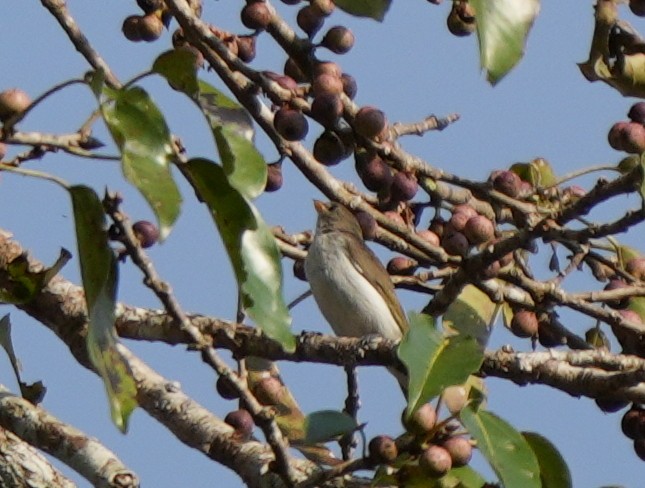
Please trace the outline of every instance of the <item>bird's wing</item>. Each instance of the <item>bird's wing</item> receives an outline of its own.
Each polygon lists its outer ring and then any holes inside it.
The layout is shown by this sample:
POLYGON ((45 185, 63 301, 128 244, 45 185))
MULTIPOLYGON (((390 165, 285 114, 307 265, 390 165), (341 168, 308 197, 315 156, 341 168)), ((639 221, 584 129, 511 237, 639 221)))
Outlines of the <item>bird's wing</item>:
POLYGON ((395 289, 390 276, 381 262, 369 247, 365 245, 361 239, 350 233, 345 234, 352 239, 357 239, 367 252, 363 253, 356 253, 352 251, 356 246, 348 246, 345 244, 351 262, 360 274, 365 276, 365 269, 372 269, 378 282, 373 284, 378 290, 389 302, 394 304, 392 314, 400 329, 403 335, 408 331, 408 323, 404 312, 396 294, 395 289))

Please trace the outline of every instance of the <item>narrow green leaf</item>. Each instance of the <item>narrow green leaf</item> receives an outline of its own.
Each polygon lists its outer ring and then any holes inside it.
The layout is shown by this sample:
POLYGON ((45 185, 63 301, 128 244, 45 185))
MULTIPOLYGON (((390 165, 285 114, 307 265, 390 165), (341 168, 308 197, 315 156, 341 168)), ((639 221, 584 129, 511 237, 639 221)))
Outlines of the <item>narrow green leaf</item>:
POLYGON ((305 444, 312 444, 331 441, 343 435, 350 434, 359 428, 356 422, 351 416, 343 412, 331 410, 322 410, 307 415, 305 419, 305 444))
POLYGON ((89 325, 87 337, 87 346, 91 361, 103 379, 108 395, 113 422, 122 432, 126 432, 129 417, 136 405, 136 386, 127 363, 117 349, 117 337, 114 329, 117 275, 117 267, 114 254, 109 244, 102 204, 94 191, 90 188, 78 185, 69 189, 72 200, 82 280, 88 312, 89 325))
POLYGON ((408 414, 413 412, 432 398, 438 395, 447 386, 461 384, 467 380, 469 375, 478 370, 483 360, 483 351, 474 337, 461 335, 445 337, 435 328, 433 318, 424 314, 410 314, 410 330, 403 339, 398 350, 399 359, 406 365, 410 378, 408 397, 408 414))
POLYGON ((163 53, 157 57, 152 66, 152 71, 165 77, 168 82, 173 89, 180 91, 192 97, 196 97, 199 91, 197 76, 196 54, 190 50, 174 49, 163 53))
POLYGON ((540 468, 540 473, 542 484, 542 488, 570 488, 573 486, 570 471, 565 461, 560 453, 554 445, 547 439, 541 435, 533 432, 523 432, 522 434, 532 449, 538 461, 540 468))
POLYGON ((442 318, 442 324, 445 329, 458 331, 462 335, 469 335, 475 337, 483 347, 486 344, 492 330, 492 323, 498 307, 481 291, 473 285, 467 285, 462 291, 454 302, 450 306, 442 318))
POLYGON ((181 210, 181 196, 171 173, 170 164, 173 157, 173 147, 170 133, 163 116, 150 97, 142 88, 134 87, 119 90, 103 91, 104 96, 108 94, 111 101, 106 101, 101 104, 102 115, 116 144, 121 152, 123 174, 129 182, 136 186, 151 207, 157 218, 161 240, 165 239, 169 233, 181 210))
POLYGON ((390 6, 391 0, 335 0, 334 2, 338 8, 352 15, 359 17, 368 17, 382 22, 390 6))
POLYGON ((236 189, 230 184, 222 168, 208 160, 194 159, 184 165, 199 196, 208 206, 221 235, 235 271, 244 308, 249 315, 267 335, 280 342, 284 348, 291 351, 295 350, 295 340, 289 329, 291 320, 283 298, 282 285, 282 269, 280 263, 280 256, 274 237, 253 205, 236 189))
POLYGON ((488 461, 504 487, 541 488, 540 475, 540 467, 533 451, 522 435, 509 424, 491 412, 481 409, 477 410, 471 406, 465 406, 460 413, 461 422, 465 426, 469 433, 477 442, 477 447, 488 461))
POLYGON ((475 8, 481 67, 486 71, 488 81, 494 85, 502 79, 519 61, 523 56, 528 33, 539 12, 540 5, 539 0, 471 0, 470 2, 475 8))
POLYGON ((49 282, 71 258, 71 254, 63 247, 57 260, 51 267, 38 271, 33 271, 29 269, 29 261, 26 253, 20 255, 14 258, 7 266, 7 270, 8 278, 0 290, 0 302, 16 304, 22 304, 31 301, 49 282))

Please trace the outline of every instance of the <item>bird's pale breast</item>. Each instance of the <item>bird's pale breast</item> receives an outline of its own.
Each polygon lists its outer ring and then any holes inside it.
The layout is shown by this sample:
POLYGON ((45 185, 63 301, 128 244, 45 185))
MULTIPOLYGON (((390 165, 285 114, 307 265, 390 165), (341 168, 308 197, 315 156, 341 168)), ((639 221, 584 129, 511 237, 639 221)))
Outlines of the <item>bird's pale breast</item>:
POLYGON ((323 315, 337 335, 355 337, 372 334, 378 334, 390 339, 400 339, 401 332, 386 303, 375 288, 361 274, 349 260, 344 251, 344 247, 338 241, 338 237, 332 234, 318 235, 309 250, 309 255, 305 264, 306 273, 315 299, 323 315), (325 252, 321 251, 324 246, 325 252))

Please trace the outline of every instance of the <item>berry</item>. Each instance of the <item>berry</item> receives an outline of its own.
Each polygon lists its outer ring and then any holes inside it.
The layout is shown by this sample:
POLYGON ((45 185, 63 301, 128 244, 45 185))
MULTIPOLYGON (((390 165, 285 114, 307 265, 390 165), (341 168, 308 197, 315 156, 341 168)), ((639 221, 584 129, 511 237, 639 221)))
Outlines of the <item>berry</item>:
POLYGON ((285 139, 289 141, 298 141, 304 139, 308 132, 308 123, 304 115, 298 110, 287 107, 283 107, 276 112, 274 118, 274 126, 277 132, 285 139))
POLYGON ((614 413, 619 411, 626 407, 629 403, 623 400, 619 400, 603 398, 598 398, 594 401, 602 411, 606 413, 614 413))
POLYGON ((645 102, 637 102, 631 107, 628 113, 628 117, 634 122, 641 124, 645 124, 645 102))
MULTIPOLYGON (((611 300, 606 301, 607 306, 616 309, 623 309, 627 307, 629 303, 629 299, 630 298, 626 297, 621 299, 611 300)), ((612 279, 604 288, 605 291, 609 291, 624 288, 629 286, 627 283, 620 279, 612 279)))
POLYGON ((465 214, 470 218, 475 216, 478 215, 476 211, 471 205, 467 204, 463 203, 465 204, 460 204, 453 207, 452 210, 452 214, 465 214))
POLYGON ((307 279, 303 260, 295 260, 293 264, 293 273, 296 278, 302 281, 308 281, 307 279))
POLYGON ((476 28, 476 21, 473 7, 465 1, 457 1, 453 3, 450 13, 447 18, 447 26, 449 31, 454 35, 460 37, 467 36, 473 33, 476 28))
POLYGON ((342 71, 340 67, 337 63, 330 61, 320 61, 315 64, 313 68, 313 76, 314 78, 322 74, 329 74, 339 79, 342 75, 342 71))
POLYGON ((265 186, 265 192, 273 192, 279 190, 283 185, 282 162, 272 163, 267 166, 267 180, 265 186))
POLYGON ((228 413, 224 419, 224 422, 231 426, 235 429, 236 436, 243 442, 248 441, 251 437, 254 425, 253 419, 250 413, 244 409, 240 409, 228 413))
POLYGON ((377 192, 391 188, 393 177, 389 167, 379 156, 375 155, 370 156, 363 153, 356 153, 356 168, 361 180, 367 189, 371 191, 377 192))
POLYGON ((417 232, 417 235, 421 238, 426 241, 430 244, 434 246, 439 246, 440 244, 440 239, 438 235, 434 232, 430 230, 422 230, 417 232))
POLYGON ((383 133, 387 126, 387 120, 385 114, 380 110, 371 106, 365 106, 358 111, 355 117, 354 124, 354 128, 358 134, 369 139, 375 138, 383 133))
POLYGON ((410 258, 403 256, 396 256, 389 261, 386 268, 388 272, 393 275, 413 275, 415 270, 418 265, 416 261, 410 258))
POLYGON ((444 249, 448 254, 456 256, 467 256, 470 245, 467 239, 463 233, 456 231, 452 230, 445 234, 442 239, 442 245, 444 249))
POLYGON ((241 12, 241 20, 243 25, 248 28, 254 30, 264 30, 268 26, 272 19, 272 15, 266 3, 262 2, 254 2, 246 5, 241 12))
MULTIPOLYGON (((640 459, 644 461, 645 461, 645 438, 640 438, 634 441, 634 448, 635 452, 640 459)), ((645 16, 645 5, 643 5, 642 10, 642 14, 639 15, 641 16, 645 16)), ((631 2, 630 5, 631 7, 631 2)))
POLYGON ((424 450, 419 458, 419 465, 428 476, 437 478, 442 476, 450 470, 452 466, 452 460, 448 451, 443 447, 435 445, 431 445, 426 449, 424 450))
POLYGON ((645 411, 641 408, 634 405, 633 407, 624 414, 621 420, 621 430, 625 436, 633 440, 640 438, 645 438, 645 411))
POLYGON ((371 240, 375 237, 378 226, 374 217, 368 213, 363 211, 360 211, 355 214, 355 216, 361 227, 363 238, 366 240, 371 240))
POLYGON ((467 465, 472 456, 472 445, 465 437, 451 437, 443 442, 442 446, 449 454, 452 461, 452 466, 457 467, 467 465))
POLYGON ((639 123, 631 122, 625 127, 624 138, 624 145, 623 150, 628 153, 633 154, 640 154, 645 151, 645 127, 639 123))
POLYGON ((520 194, 521 190, 521 179, 516 173, 506 170, 502 170, 492 179, 493 188, 501 193, 514 198, 520 194))
POLYGON ((615 123, 610 129, 608 135, 608 140, 609 144, 613 149, 621 151, 623 150, 624 146, 625 135, 626 129, 630 122, 623 121, 615 123))
POLYGON ((234 399, 239 398, 239 392, 235 388, 229 379, 221 375, 216 382, 216 389, 219 395, 224 399, 230 400, 234 399))
POLYGON ((448 408, 449 412, 454 415, 459 413, 466 404, 468 399, 468 393, 466 389, 463 385, 454 385, 445 388, 442 393, 441 399, 443 404, 448 408))
POLYGON ((262 74, 266 77, 275 82, 283 89, 291 91, 295 91, 298 87, 297 82, 292 78, 288 76, 279 74, 271 71, 263 71, 262 74))
POLYGON ((134 42, 138 42, 142 40, 142 36, 140 32, 139 25, 143 16, 136 15, 132 15, 125 18, 122 25, 122 32, 127 40, 134 42))
POLYGON ((335 4, 333 0, 311 0, 310 3, 322 16, 329 16, 333 12, 335 8, 335 4))
POLYGON ((325 127, 331 127, 335 126, 343 112, 343 104, 339 95, 337 94, 326 93, 315 97, 311 105, 311 117, 325 127))
POLYGON ((426 403, 419 408, 408 418, 404 418, 404 427, 411 433, 422 436, 430 433, 436 424, 437 420, 437 415, 435 409, 430 403, 426 403))
POLYGON ((325 47, 336 54, 345 54, 353 47, 355 39, 351 30, 343 26, 334 26, 326 33, 321 42, 321 46, 325 47))
POLYGON ((348 155, 343 143, 335 133, 328 131, 324 131, 314 143, 313 152, 314 157, 322 164, 326 166, 332 166, 337 164, 348 155))
POLYGON ((641 257, 637 257, 629 260, 626 264, 625 270, 637 279, 641 281, 645 281, 645 258, 641 257))
POLYGON ((321 29, 324 23, 324 16, 321 15, 319 11, 310 5, 308 5, 303 7, 298 11, 296 19, 297 25, 311 38, 321 29))
POLYGON ((464 233, 471 244, 475 245, 483 243, 488 241, 494 237, 495 228, 490 219, 482 215, 478 215, 468 219, 464 227, 464 233))
POLYGON ((343 83, 339 76, 328 73, 322 73, 315 76, 312 83, 311 90, 314 97, 317 98, 324 95, 340 95, 343 91, 343 83))
POLYGON ((4 122, 13 117, 25 111, 31 103, 31 100, 27 93, 18 88, 13 88, 0 92, 0 120, 4 122))
POLYGON ((369 459, 374 465, 385 464, 389 464, 395 461, 398 456, 398 450, 395 441, 390 436, 380 435, 370 440, 368 447, 369 455, 369 459))
POLYGON ((453 213, 450 219, 449 223, 449 227, 453 230, 459 232, 463 232, 468 221, 472 218, 466 213, 463 212, 453 213))
POLYGON ((133 232, 139 243, 142 248, 148 248, 155 244, 159 237, 159 231, 156 225, 151 222, 145 220, 141 220, 134 223, 132 227, 133 232))
POLYGON ((235 39, 237 44, 238 56, 243 62, 247 63, 252 61, 256 56, 256 36, 237 36, 235 39))
POLYGON ((645 0, 629 0, 629 7, 633 14, 640 17, 644 17, 645 15, 645 0))
POLYGON ((538 322, 536 314, 534 312, 527 310, 520 310, 515 312, 511 321, 510 329, 517 336, 523 338, 532 337, 538 334, 538 322))
POLYGON ((150 42, 157 40, 162 35, 164 27, 163 23, 160 17, 154 14, 147 14, 141 18, 138 24, 139 33, 143 41, 150 42))
POLYGON ((352 100, 354 99, 357 93, 357 84, 355 78, 349 74, 343 73, 341 76, 341 80, 343 84, 343 90, 347 97, 352 100))
POLYGON ((540 321, 538 325, 538 340, 540 344, 544 347, 549 348, 560 346, 565 343, 562 336, 549 326, 548 322, 540 321))
POLYGON ((418 190, 418 185, 416 177, 414 175, 404 172, 397 172, 393 178, 391 188, 391 198, 395 201, 407 201, 413 199, 418 190))

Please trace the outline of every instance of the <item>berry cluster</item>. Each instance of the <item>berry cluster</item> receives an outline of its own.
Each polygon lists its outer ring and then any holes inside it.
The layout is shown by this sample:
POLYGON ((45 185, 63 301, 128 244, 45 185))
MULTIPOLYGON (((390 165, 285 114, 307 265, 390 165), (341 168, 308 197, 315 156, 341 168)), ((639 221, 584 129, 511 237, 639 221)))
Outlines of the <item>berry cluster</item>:
MULTIPOLYGON (((463 430, 456 420, 449 419, 442 421, 438 421, 437 410, 430 404, 425 404, 408 418, 404 416, 402 420, 407 432, 412 436, 402 436, 398 441, 386 435, 375 436, 368 444, 368 460, 373 465, 394 465, 403 451, 412 457, 399 470, 397 474, 403 484, 407 478, 420 471, 421 475, 436 478, 444 475, 453 468, 467 465, 472 457, 473 442, 458 432, 463 430)), ((452 416, 456 416, 467 402, 467 392, 463 386, 452 386, 445 389, 442 395, 442 401, 452 416)))

